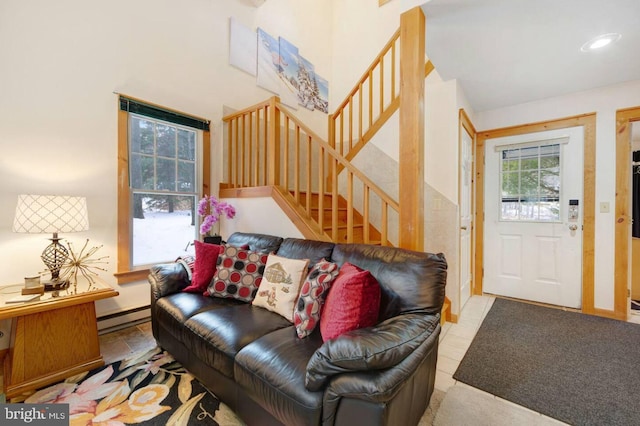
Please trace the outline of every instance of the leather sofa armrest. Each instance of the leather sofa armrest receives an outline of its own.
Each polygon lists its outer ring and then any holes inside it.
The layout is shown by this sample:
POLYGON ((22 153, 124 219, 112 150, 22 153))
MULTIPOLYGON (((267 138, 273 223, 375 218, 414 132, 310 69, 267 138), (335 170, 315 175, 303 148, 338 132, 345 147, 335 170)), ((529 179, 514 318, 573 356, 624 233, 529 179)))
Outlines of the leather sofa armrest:
POLYGON ((187 271, 181 263, 167 263, 153 266, 150 270, 148 277, 148 280, 151 286, 151 293, 153 301, 157 301, 161 297, 178 292, 185 288, 190 282, 187 271))
POLYGON ((311 391, 320 391, 332 377, 341 373, 387 369, 396 366, 411 354, 439 328, 439 315, 411 314, 404 314, 389 319, 375 326, 352 331, 344 334, 335 339, 328 340, 316 351, 308 362, 305 380, 305 387, 311 391))
POLYGON ((386 403, 394 398, 408 382, 410 378, 428 357, 435 356, 432 352, 437 350, 441 326, 437 324, 434 330, 422 344, 394 367, 382 370, 350 372, 333 377, 325 389, 323 400, 323 425, 333 425, 336 420, 336 415, 342 399, 347 398, 380 404, 386 403))

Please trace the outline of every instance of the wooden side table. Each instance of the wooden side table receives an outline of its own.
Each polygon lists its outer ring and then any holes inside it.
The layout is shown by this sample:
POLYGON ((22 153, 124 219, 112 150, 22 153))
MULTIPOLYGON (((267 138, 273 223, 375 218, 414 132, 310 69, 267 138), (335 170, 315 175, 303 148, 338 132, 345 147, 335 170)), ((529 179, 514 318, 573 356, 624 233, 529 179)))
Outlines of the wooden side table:
POLYGON ((84 284, 61 291, 55 298, 53 293, 45 293, 39 301, 17 304, 9 304, 5 301, 16 294, 0 294, 0 319, 12 319, 12 325, 9 352, 4 361, 4 392, 8 400, 26 395, 33 391, 71 376, 104 365, 99 346, 95 301, 116 296, 120 294, 103 282, 98 282, 94 285, 84 284))

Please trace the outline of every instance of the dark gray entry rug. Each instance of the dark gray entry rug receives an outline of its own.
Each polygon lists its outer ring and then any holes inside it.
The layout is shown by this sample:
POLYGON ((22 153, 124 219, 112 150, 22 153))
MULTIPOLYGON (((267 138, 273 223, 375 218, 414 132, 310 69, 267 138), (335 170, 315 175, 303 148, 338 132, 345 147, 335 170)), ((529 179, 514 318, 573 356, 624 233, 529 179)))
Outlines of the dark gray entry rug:
POLYGON ((453 378, 467 384, 564 422, 575 425, 640 425, 640 411, 638 385, 640 381, 640 325, 496 298, 453 378))

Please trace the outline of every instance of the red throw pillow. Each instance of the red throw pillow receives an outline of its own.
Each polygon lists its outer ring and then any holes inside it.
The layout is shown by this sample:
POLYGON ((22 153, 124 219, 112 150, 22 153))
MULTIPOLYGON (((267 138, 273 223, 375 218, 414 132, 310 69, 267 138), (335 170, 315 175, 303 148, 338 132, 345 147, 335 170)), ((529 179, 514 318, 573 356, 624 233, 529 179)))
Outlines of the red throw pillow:
POLYGON ((195 249, 195 261, 191 283, 189 286, 183 289, 184 292, 203 293, 207 288, 216 270, 218 255, 224 251, 224 247, 219 245, 204 243, 197 240, 194 241, 195 249))
POLYGON ((323 341, 335 338, 346 332, 375 325, 378 317, 381 294, 379 283, 371 273, 347 262, 342 266, 336 279, 329 290, 320 319, 320 329, 323 341))

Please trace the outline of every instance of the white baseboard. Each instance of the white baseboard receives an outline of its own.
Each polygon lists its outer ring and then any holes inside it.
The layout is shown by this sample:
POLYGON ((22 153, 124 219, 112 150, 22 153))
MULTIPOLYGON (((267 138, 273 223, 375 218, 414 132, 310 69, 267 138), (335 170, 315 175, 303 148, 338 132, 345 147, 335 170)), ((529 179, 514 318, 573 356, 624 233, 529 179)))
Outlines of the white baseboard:
POLYGON ((150 319, 150 308, 145 308, 145 309, 127 312, 123 312, 122 314, 110 315, 105 318, 98 318, 98 329, 100 334, 103 334, 127 327, 146 321, 150 319))

